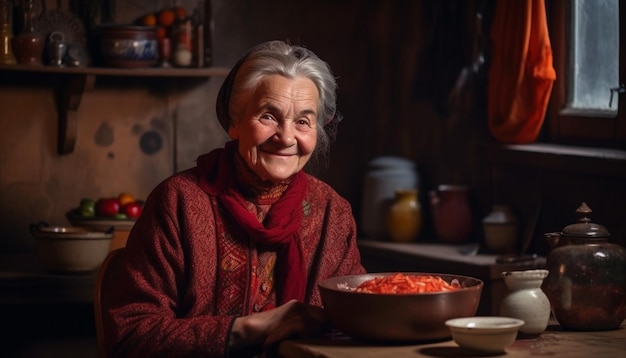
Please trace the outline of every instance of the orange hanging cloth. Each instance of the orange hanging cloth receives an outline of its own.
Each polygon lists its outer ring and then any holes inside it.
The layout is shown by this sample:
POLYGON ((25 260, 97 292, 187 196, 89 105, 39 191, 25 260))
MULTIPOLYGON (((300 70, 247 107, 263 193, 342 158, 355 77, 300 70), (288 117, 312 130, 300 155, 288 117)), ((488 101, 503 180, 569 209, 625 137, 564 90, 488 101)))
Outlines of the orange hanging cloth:
POLYGON ((500 142, 520 144, 534 142, 538 136, 543 123, 551 92, 556 75, 553 65, 553 59, 547 24, 544 0, 510 0, 508 1, 497 1, 491 32, 492 46, 492 57, 488 77, 488 121, 490 133, 500 142))

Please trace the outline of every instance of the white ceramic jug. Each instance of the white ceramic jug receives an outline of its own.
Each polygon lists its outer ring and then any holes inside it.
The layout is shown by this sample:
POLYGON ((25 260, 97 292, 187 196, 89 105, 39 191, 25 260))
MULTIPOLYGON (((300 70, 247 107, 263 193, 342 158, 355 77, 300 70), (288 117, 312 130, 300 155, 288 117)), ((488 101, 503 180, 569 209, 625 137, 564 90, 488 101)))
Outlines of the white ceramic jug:
POLYGON ((543 281, 548 275, 548 270, 542 269, 532 269, 534 270, 514 271, 503 272, 502 275, 509 290, 508 294, 502 300, 500 306, 500 314, 504 316, 516 318, 524 320, 525 324, 520 328, 520 332, 531 335, 543 332, 547 327, 550 315, 550 302, 548 298, 541 288, 543 281))
POLYGON ((386 236, 385 216, 391 203, 394 199, 396 190, 409 189, 418 190, 419 181, 416 169, 416 164, 408 159, 390 156, 376 158, 369 162, 369 170, 364 180, 363 195, 361 215, 361 232, 369 239, 380 239, 386 236))

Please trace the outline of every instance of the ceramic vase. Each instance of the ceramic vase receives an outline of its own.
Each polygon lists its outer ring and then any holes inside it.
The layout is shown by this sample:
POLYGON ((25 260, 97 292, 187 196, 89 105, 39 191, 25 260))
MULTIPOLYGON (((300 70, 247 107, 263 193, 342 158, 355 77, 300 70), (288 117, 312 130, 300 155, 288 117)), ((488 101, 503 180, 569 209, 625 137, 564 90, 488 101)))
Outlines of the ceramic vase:
POLYGON ((439 185, 436 190, 432 190, 429 194, 434 228, 438 239, 443 242, 453 244, 458 244, 466 242, 470 239, 472 228, 472 216, 468 196, 468 191, 465 186, 455 185, 439 185))
POLYGON ((548 270, 540 269, 517 271, 511 271, 502 273, 508 292, 501 302, 500 309, 500 315, 524 320, 525 324, 520 328, 520 332, 525 334, 532 335, 541 334, 547 327, 551 311, 550 302, 546 294, 542 291, 541 286, 544 280, 548 275, 548 270))
POLYGON ((417 190, 406 189, 396 191, 395 196, 395 200, 389 208, 386 217, 386 226, 388 235, 391 241, 400 242, 409 242, 415 240, 421 230, 422 222, 421 209, 418 198, 417 190))

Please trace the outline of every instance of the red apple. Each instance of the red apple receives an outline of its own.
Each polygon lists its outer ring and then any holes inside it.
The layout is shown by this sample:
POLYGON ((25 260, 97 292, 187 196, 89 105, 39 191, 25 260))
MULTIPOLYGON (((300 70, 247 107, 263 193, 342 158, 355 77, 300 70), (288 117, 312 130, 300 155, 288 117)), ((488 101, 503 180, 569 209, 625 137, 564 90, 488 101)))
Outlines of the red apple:
POLYGON ((95 207, 95 216, 113 217, 117 215, 120 211, 120 206, 119 201, 115 198, 101 198, 96 201, 95 207))
POLYGON ((125 215, 129 218, 134 219, 138 218, 142 211, 143 207, 139 202, 132 202, 125 204, 122 208, 122 213, 127 214, 125 215))

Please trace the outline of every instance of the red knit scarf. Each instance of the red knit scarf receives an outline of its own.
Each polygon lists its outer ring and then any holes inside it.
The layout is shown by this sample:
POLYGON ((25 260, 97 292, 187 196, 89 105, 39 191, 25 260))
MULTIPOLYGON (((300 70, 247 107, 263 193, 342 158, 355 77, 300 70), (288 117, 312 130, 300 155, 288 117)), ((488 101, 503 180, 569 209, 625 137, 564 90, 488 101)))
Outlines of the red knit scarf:
POLYGON ((306 181, 305 174, 301 171, 295 174, 290 185, 278 201, 272 206, 263 223, 260 223, 256 216, 245 207, 245 200, 236 186, 235 159, 237 152, 237 141, 231 141, 226 144, 224 149, 217 149, 199 157, 197 163, 199 174, 199 186, 209 194, 217 196, 220 202, 238 224, 258 243, 276 248, 277 252, 276 274, 279 303, 284 303, 291 299, 304 300, 306 277, 303 260, 303 254, 298 235, 303 216, 303 200, 306 189, 306 181))

